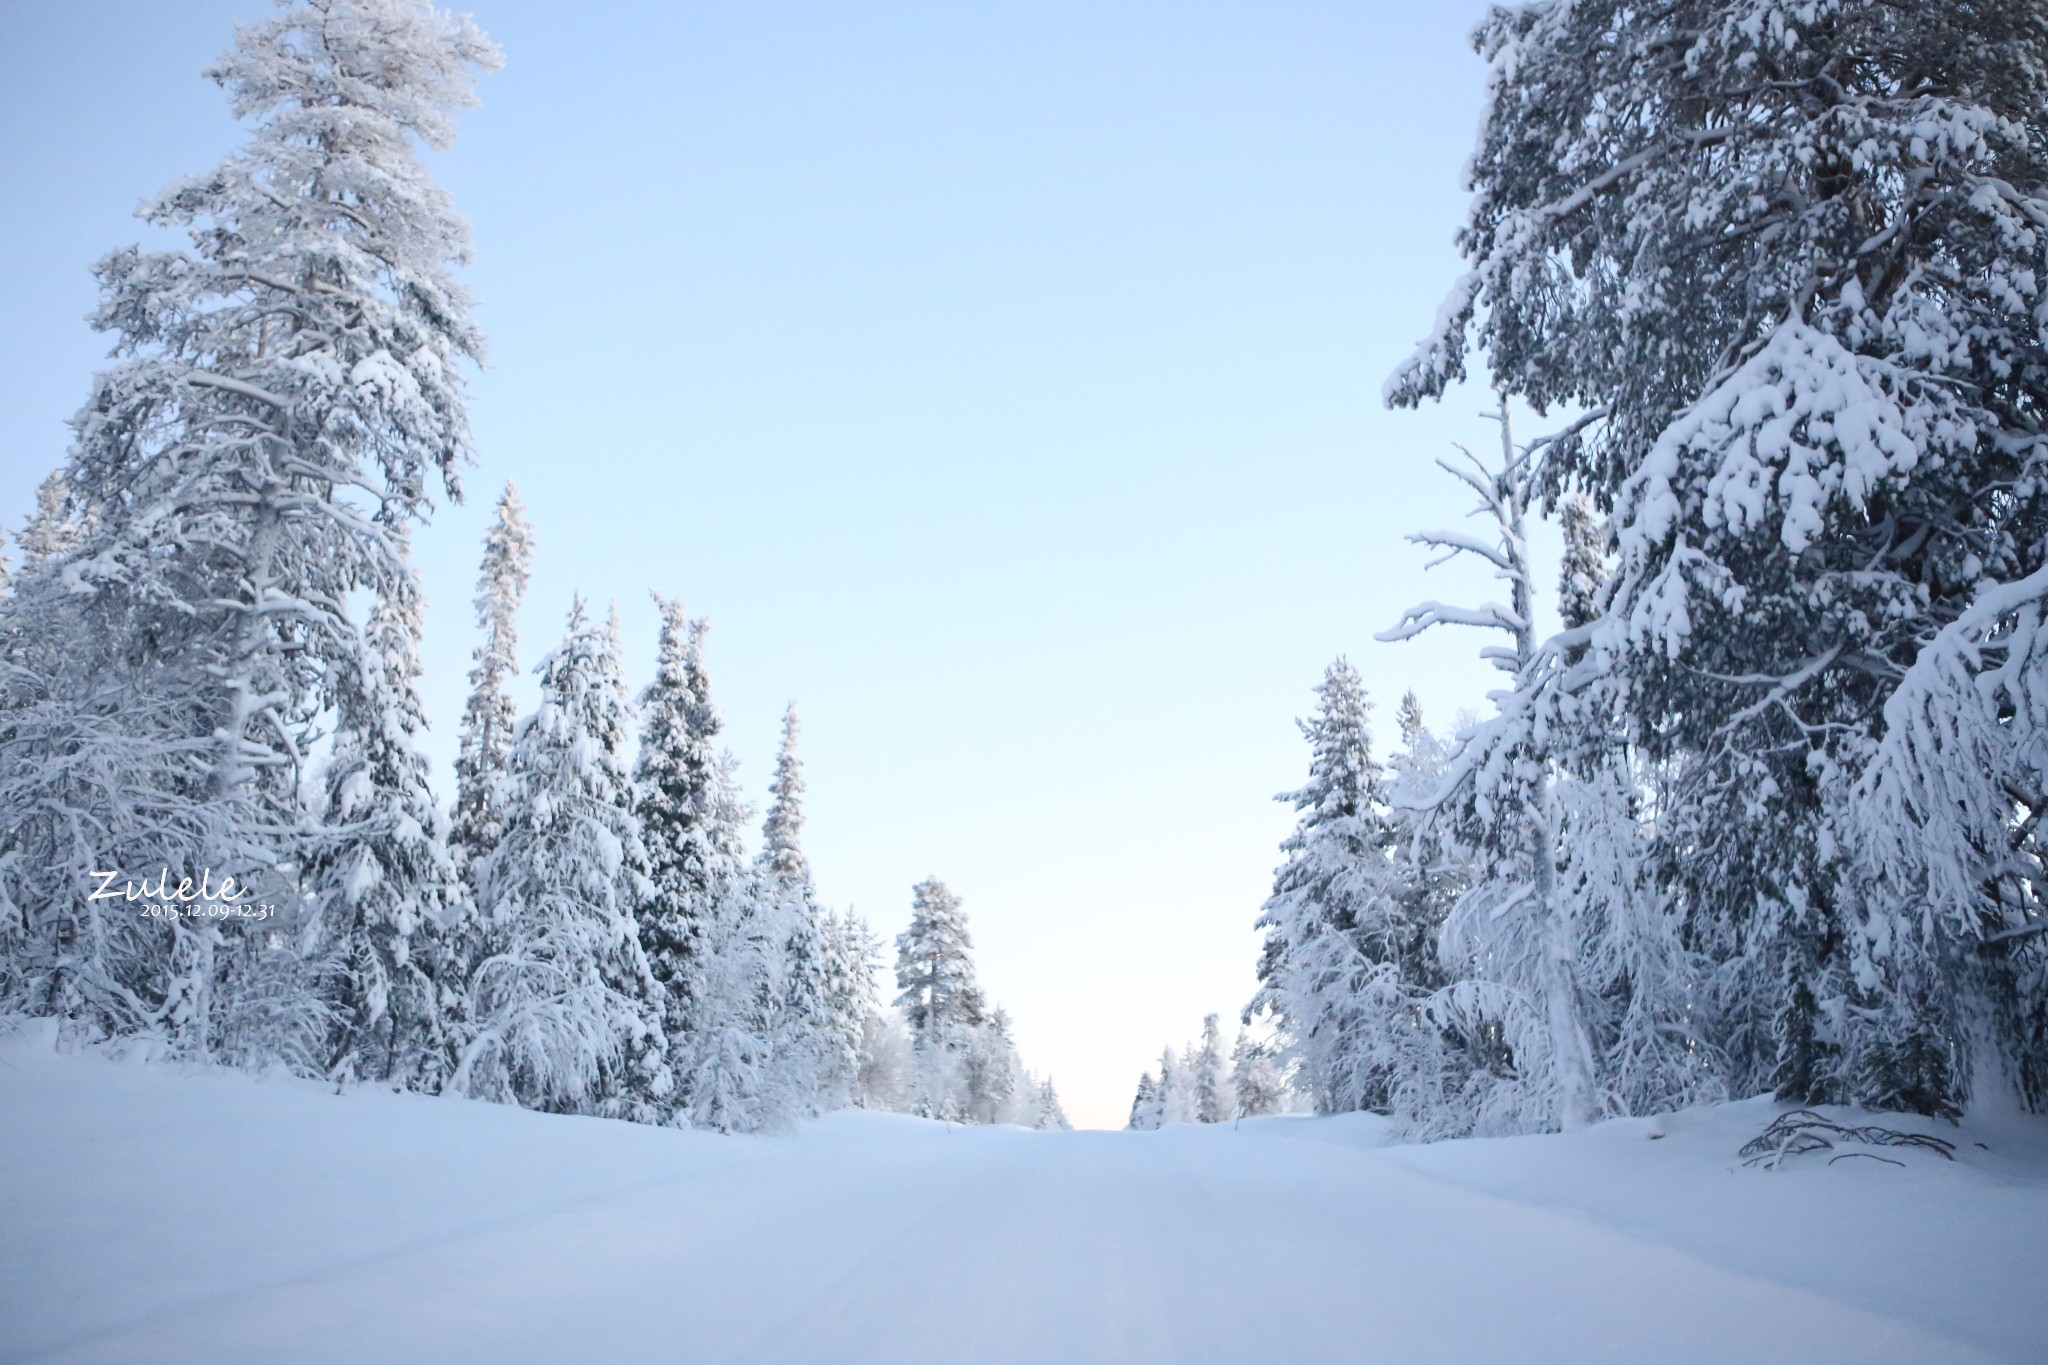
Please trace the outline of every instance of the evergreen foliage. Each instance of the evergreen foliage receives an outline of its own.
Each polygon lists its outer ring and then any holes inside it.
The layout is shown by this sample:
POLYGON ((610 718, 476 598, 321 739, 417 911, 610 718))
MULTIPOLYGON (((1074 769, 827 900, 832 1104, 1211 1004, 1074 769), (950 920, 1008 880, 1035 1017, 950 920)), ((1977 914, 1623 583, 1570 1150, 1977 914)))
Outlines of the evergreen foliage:
MULTIPOLYGON (((650 893, 639 907, 639 933, 660 993, 666 1046, 683 1067, 677 1103, 695 1104, 699 1067, 710 1063, 713 1033, 724 1034, 703 996, 708 990, 733 984, 723 976, 713 982, 710 958, 715 936, 731 930, 720 919, 740 917, 734 900, 740 878, 736 830, 720 830, 719 757, 713 743, 722 723, 712 699, 703 657, 704 623, 690 621, 679 600, 655 595, 661 619, 655 678, 641 698, 641 740, 635 767, 636 809, 649 852, 650 893)), ((721 1070, 752 1069, 758 1049, 724 1037, 715 1051, 721 1070)), ((710 1105, 721 1110, 733 1085, 712 1085, 710 1105)))
POLYGON ((339 1079, 363 1078, 429 1090, 438 1089, 453 1063, 454 1034, 466 1014, 466 963, 445 951, 447 925, 463 908, 447 846, 440 840, 425 760, 416 747, 427 723, 417 692, 420 600, 415 579, 408 573, 373 605, 363 640, 366 656, 348 678, 355 686, 337 698, 336 731, 326 773, 327 800, 319 835, 307 858, 306 881, 315 906, 307 934, 324 975, 320 989, 331 1013, 326 1058, 328 1073, 339 1079))
POLYGON ((674 1085, 659 1042, 658 989, 637 933, 633 910, 654 892, 625 756, 631 716, 613 627, 591 622, 579 598, 571 611, 564 642, 538 665, 543 696, 538 711, 522 723, 507 763, 504 839, 478 865, 477 883, 486 952, 471 978, 476 1022, 453 1083, 467 1093, 566 1112, 617 1112, 640 1118, 655 1117, 674 1085))
POLYGON ((983 1023, 986 1007, 968 952, 972 945, 960 899, 936 878, 929 878, 914 887, 911 926, 897 938, 896 980, 900 993, 895 1002, 919 1043, 943 1043, 983 1023))
POLYGON ((858 1014, 847 1017, 847 984, 833 975, 853 967, 826 942, 829 927, 817 897, 802 845, 804 779, 796 745, 800 728, 794 703, 785 709, 781 739, 753 875, 772 899, 782 941, 779 950, 785 964, 771 1047, 783 1086, 793 1092, 794 1106, 812 1113, 828 1089, 846 1094, 857 1054, 858 1014))
POLYGON ((1245 1015, 1268 1014, 1278 1026, 1299 1084, 1313 1096, 1320 1113, 1387 1106, 1389 1075, 1379 1036, 1402 1027, 1399 1002, 1425 972, 1425 927, 1411 922, 1414 899, 1405 892, 1410 874, 1398 857, 1402 833, 1389 807, 1386 775, 1372 754, 1367 701, 1357 669, 1341 658, 1330 666, 1317 690, 1318 710, 1299 725, 1311 749, 1309 784, 1279 797, 1303 813, 1296 829, 1281 846, 1287 856, 1257 924, 1267 934, 1259 966, 1260 989, 1245 1015))
POLYGON ((877 1018, 878 996, 875 981, 883 946, 860 917, 849 911, 842 913, 824 912, 820 920, 820 1000, 816 1028, 818 1059, 818 1105, 827 1111, 856 1103, 876 1108, 877 1090, 869 1084, 869 1022, 877 1018))
POLYGON ((771 799, 763 824, 762 847, 755 865, 781 888, 811 895, 811 871, 800 844, 804 822, 802 800, 805 789, 801 761, 795 748, 800 726, 793 702, 785 710, 781 742, 774 774, 769 787, 771 799))
POLYGON ((1134 1098, 1128 1127, 1137 1130, 1157 1129, 1169 1123, 1214 1123, 1281 1112, 1290 1107, 1294 1094, 1273 1046, 1255 1036, 1249 1028, 1241 1029, 1226 1056, 1218 1014, 1204 1017, 1201 1042, 1176 1052, 1170 1045, 1162 1050, 1156 1079, 1152 1071, 1144 1072, 1134 1098))
POLYGON ((1007 1012, 989 1007, 978 983, 969 951, 972 945, 960 898, 934 877, 914 887, 911 926, 897 938, 895 977, 900 992, 894 1003, 908 1030, 906 1102, 911 1112, 951 1121, 979 1123, 1005 1122, 1037 1127, 1043 1117, 1041 1084, 1024 1070, 1014 1043, 1007 1012))
POLYGON ((1215 1123, 1231 1116, 1232 1108, 1221 1038, 1219 1016, 1213 1013, 1205 1016, 1200 1047, 1191 1060, 1195 1119, 1203 1123, 1215 1123))
POLYGON ((1164 1112, 1157 1083, 1149 1070, 1142 1074, 1136 1090, 1128 1123, 1130 1129, 1136 1131, 1150 1131, 1159 1129, 1163 1124, 1164 1112))
MULTIPOLYGON (((403 531, 425 512, 437 477, 452 495, 469 443, 461 369, 483 349, 452 268, 468 259, 468 229, 424 171, 417 149, 447 147, 476 70, 495 67, 498 54, 472 23, 405 0, 305 0, 238 31, 234 47, 210 69, 250 134, 215 170, 179 182, 140 211, 153 226, 187 233, 185 250, 119 249, 100 260, 94 325, 114 336, 115 363, 96 377, 63 468, 45 482, 0 635, 0 904, 5 906, 5 1007, 61 1016, 89 1033, 149 1034, 187 1055, 325 1069, 344 1036, 377 1014, 375 972, 355 946, 343 950, 339 1025, 317 991, 304 879, 334 841, 309 800, 326 718, 349 708, 354 735, 367 735, 361 699, 390 691, 390 673, 349 607, 360 595, 389 604, 410 592, 403 531), (269 913, 149 918, 84 899, 94 868, 229 876, 269 913)), ((348 811, 402 808, 416 799, 395 767, 370 763, 345 798, 348 811), (363 789, 388 775, 402 786, 389 795, 363 789)), ((385 967, 398 970, 401 932, 385 929, 385 967)), ((383 867, 415 860, 417 850, 373 855, 383 867)))
POLYGON ((1230 1086, 1233 1103, 1233 1117, 1256 1117, 1279 1112, 1287 1106, 1288 1089, 1268 1047, 1245 1030, 1241 1030, 1233 1047, 1230 1086))
POLYGON ((1558 613, 1565 630, 1579 630, 1600 617, 1600 595, 1607 582, 1605 530, 1595 519, 1589 500, 1580 494, 1561 503, 1559 522, 1565 547, 1559 576, 1558 613))
POLYGON ((659 658, 636 762, 617 629, 573 610, 565 640, 540 666, 541 705, 519 722, 509 692, 534 539, 515 486, 506 483, 485 542, 451 817, 436 811, 421 750, 421 596, 408 541, 471 455, 463 372, 484 350, 455 270, 469 259, 468 229, 423 168, 499 55, 473 23, 416 0, 283 0, 209 71, 248 126, 246 142, 211 172, 180 181, 140 211, 152 226, 186 233, 183 250, 117 250, 99 261, 96 325, 114 338, 114 357, 76 418, 67 461, 43 479, 13 567, 0 536, 0 1015, 57 1016, 72 1036, 136 1038, 169 1055, 644 1121, 755 1131, 848 1103, 939 1109, 973 1121, 1065 1126, 1055 1093, 1020 1067, 1006 1015, 985 1009, 971 976, 938 982, 939 1065, 919 1070, 904 1026, 876 1005, 877 943, 858 917, 821 907, 802 845, 804 786, 795 709, 788 710, 758 858, 742 848, 750 820, 704 666, 705 625, 663 600, 659 658))
POLYGON ((1479 348, 1496 384, 1535 407, 1576 406, 1584 415, 1526 448, 1504 437, 1501 467, 1465 474, 1500 529, 1491 541, 1437 533, 1427 543, 1492 561, 1516 592, 1510 607, 1412 611, 1396 636, 1445 622, 1499 626, 1514 644, 1491 655, 1515 677, 1496 716, 1464 734, 1436 794, 1411 798, 1430 841, 1477 855, 1436 943, 1448 982, 1429 995, 1413 1094, 1396 1100, 1422 1133, 1541 1127, 1769 1089, 1788 1099, 1956 1114, 1985 1083, 2046 1103, 2048 991, 2037 818, 2044 788, 2042 606, 2048 559, 2039 413, 2048 394, 2042 234, 2048 227, 2048 14, 2023 0, 1904 7, 1851 0, 1695 0, 1651 9, 1589 0, 1495 8, 1474 35, 1493 72, 1461 246, 1471 264, 1422 347, 1387 385, 1395 404, 1441 395, 1479 348), (1537 641, 1521 515, 1538 503, 1563 510, 1560 635, 1537 641))
POLYGON ((450 838, 452 852, 461 863, 481 856, 495 846, 503 832, 501 789, 508 751, 514 736, 517 712, 506 683, 517 671, 517 615, 529 581, 533 536, 515 485, 508 480, 498 502, 485 550, 474 602, 477 623, 485 635, 475 650, 469 680, 472 688, 462 719, 456 768, 457 792, 450 838))
POLYGON ((1039 1084, 1036 1097, 1036 1115, 1031 1126, 1040 1130, 1070 1131, 1072 1126, 1059 1100, 1052 1080, 1048 1078, 1039 1084))

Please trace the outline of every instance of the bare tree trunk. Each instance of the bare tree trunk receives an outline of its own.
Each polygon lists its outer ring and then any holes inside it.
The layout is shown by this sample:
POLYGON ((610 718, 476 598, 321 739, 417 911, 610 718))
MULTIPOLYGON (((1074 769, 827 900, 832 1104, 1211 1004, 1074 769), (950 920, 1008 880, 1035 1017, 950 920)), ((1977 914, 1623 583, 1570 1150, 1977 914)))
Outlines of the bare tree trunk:
MULTIPOLYGON (((1590 1044, 1579 1009, 1573 929, 1556 895, 1556 864, 1559 836, 1547 755, 1538 755, 1539 770, 1528 816, 1532 848, 1533 891, 1541 932, 1541 979, 1560 1126, 1567 1130, 1585 1126, 1598 1117, 1595 1076, 1590 1044)), ((1525 535, 1523 483, 1506 394, 1502 393, 1499 417, 1502 443, 1502 498, 1508 512, 1509 556, 1513 565, 1513 610, 1521 623, 1514 635, 1518 686, 1527 680, 1536 653, 1533 582, 1525 535)))

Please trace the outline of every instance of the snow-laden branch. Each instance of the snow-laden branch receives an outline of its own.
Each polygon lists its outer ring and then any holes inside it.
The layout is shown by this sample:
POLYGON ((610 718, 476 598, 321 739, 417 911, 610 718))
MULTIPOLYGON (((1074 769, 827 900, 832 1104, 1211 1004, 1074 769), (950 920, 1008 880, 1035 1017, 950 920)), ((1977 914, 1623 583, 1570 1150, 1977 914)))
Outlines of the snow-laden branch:
MULTIPOLYGON (((1966 611, 1923 646, 1884 708, 1885 734, 1855 793, 1864 832, 1864 854, 1874 878, 1924 896, 1957 933, 1983 935, 1970 908, 1980 902, 1983 880, 2007 860, 2006 851, 2027 827, 2017 822, 2015 790, 2036 793, 2048 778, 2048 567, 2023 578, 1984 586, 1966 611)), ((1999 942, 2033 936, 2033 922, 2008 925, 1999 942)))
POLYGON ((1527 622, 1508 608, 1495 603, 1487 603, 1476 609, 1429 601, 1407 609, 1397 626, 1375 634, 1375 641, 1396 642, 1412 638, 1437 625, 1461 625, 1503 630, 1512 634, 1527 629, 1527 622))
POLYGON ((1588 411, 1559 430, 1532 439, 1525 447, 1525 457, 1532 457, 1546 447, 1573 439, 1592 426, 1603 420, 1609 415, 1610 409, 1604 406, 1588 411))
POLYGON ((1513 565, 1508 555, 1500 548, 1469 534, 1453 530, 1433 530, 1409 534, 1406 538, 1409 542, 1432 548, 1448 550, 1449 554, 1433 562, 1431 566, 1444 562, 1458 553, 1468 553, 1484 559, 1505 573, 1513 571, 1513 565))
POLYGON ((289 400, 251 383, 209 371, 199 370, 188 370, 180 376, 183 382, 197 386, 217 389, 256 399, 281 411, 292 407, 289 400))
POLYGON ((1726 736, 1761 714, 1782 702, 1834 664, 1844 652, 1844 646, 1837 644, 1791 673, 1782 676, 1752 675, 1722 679, 1729 682, 1752 685, 1769 684, 1770 691, 1757 701, 1734 712, 1716 730, 1717 735, 1726 736))

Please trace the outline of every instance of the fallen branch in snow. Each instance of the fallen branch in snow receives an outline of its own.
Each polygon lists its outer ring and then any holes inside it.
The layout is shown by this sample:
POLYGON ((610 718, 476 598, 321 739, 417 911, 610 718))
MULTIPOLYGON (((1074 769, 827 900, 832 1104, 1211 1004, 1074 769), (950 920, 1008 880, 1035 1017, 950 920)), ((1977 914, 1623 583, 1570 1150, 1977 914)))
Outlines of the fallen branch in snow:
MULTIPOLYGON (((1851 1141, 1874 1146, 1911 1147, 1935 1151, 1946 1159, 1953 1160, 1954 1144, 1930 1135, 1898 1131, 1873 1125, 1851 1126, 1836 1123, 1811 1110, 1802 1109, 1778 1116, 1763 1132, 1739 1149, 1745 1165, 1774 1169, 1787 1157, 1836 1148, 1836 1141, 1851 1141)), ((1868 1157, 1898 1165, 1904 1164, 1872 1153, 1847 1152, 1830 1159, 1829 1164, 1848 1156, 1868 1157)))

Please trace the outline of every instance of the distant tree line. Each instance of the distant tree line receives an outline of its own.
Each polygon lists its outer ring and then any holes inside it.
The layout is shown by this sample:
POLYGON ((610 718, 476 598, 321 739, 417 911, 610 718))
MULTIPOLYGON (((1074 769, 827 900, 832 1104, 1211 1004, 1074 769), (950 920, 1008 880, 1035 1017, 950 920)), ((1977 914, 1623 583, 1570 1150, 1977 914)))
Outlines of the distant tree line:
POLYGON ((1163 1048, 1156 1074, 1149 1069, 1140 1077, 1127 1126, 1138 1131, 1156 1130, 1174 1122, 1211 1124, 1280 1112, 1291 1103, 1292 1095, 1270 1045, 1241 1030, 1226 1057, 1217 1013, 1204 1018, 1200 1044, 1187 1043, 1178 1054, 1170 1045, 1163 1048))

